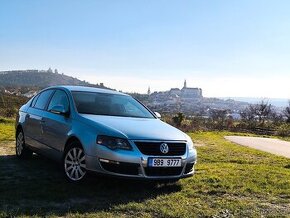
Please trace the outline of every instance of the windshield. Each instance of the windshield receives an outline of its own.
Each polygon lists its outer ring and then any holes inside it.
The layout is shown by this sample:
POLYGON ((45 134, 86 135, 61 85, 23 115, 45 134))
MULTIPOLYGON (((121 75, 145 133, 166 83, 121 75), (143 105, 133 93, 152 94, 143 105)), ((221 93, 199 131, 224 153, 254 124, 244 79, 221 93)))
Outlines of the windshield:
POLYGON ((73 91, 72 93, 75 104, 78 112, 84 114, 104 115, 111 116, 131 117, 144 118, 154 118, 154 116, 140 103, 130 96, 115 94, 100 93, 90 92, 83 92, 73 91))

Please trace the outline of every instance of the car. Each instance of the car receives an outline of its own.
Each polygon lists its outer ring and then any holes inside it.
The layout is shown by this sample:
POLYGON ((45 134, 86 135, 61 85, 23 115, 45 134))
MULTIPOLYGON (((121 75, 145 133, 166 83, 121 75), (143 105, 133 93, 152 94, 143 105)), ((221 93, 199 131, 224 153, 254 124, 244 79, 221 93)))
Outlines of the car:
POLYGON ((22 159, 31 157, 33 152, 53 159, 60 162, 65 176, 70 182, 78 182, 84 180, 88 172, 92 172, 122 177, 150 180, 176 180, 193 175, 197 157, 197 152, 190 137, 186 134, 161 120, 159 114, 150 110, 140 102, 129 95, 108 89, 76 86, 53 86, 41 91, 20 108, 16 120, 16 156, 22 159))

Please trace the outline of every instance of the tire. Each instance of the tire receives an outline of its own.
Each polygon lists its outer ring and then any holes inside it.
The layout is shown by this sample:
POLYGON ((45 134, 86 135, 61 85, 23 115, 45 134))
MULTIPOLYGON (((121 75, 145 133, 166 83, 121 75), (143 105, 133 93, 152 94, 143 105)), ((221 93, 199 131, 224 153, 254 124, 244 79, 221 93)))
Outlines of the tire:
POLYGON ((16 155, 19 159, 28 159, 32 157, 33 152, 26 146, 25 141, 24 134, 22 130, 20 130, 17 132, 16 139, 16 143, 15 147, 16 155))
POLYGON ((76 141, 74 141, 69 144, 65 150, 65 151, 62 163, 63 171, 66 178, 69 182, 77 183, 82 181, 86 179, 87 174, 86 167, 86 163, 84 150, 80 143, 76 141))

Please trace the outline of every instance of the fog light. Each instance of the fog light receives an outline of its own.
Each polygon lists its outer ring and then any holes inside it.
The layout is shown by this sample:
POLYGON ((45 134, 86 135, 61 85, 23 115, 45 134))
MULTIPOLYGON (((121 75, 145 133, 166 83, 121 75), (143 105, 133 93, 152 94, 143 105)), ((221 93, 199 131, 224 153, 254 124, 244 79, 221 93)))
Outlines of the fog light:
POLYGON ((117 161, 116 161, 105 159, 98 159, 102 162, 114 164, 121 164, 117 161))

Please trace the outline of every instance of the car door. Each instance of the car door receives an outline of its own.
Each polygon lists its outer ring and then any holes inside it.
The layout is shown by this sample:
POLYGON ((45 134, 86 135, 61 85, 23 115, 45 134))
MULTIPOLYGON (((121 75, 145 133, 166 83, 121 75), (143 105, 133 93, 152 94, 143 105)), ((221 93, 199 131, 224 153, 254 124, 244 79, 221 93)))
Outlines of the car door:
POLYGON ((69 100, 67 94, 62 90, 56 90, 51 99, 48 105, 46 113, 45 112, 45 117, 43 117, 43 143, 57 151, 61 152, 63 149, 66 142, 68 135, 69 130, 70 132, 71 126, 71 119, 69 115, 70 107, 69 100), (61 106, 69 113, 65 114, 61 114, 55 113, 54 112, 50 110, 56 106, 61 106))
POLYGON ((43 147, 42 144, 42 139, 43 129, 42 127, 44 111, 51 96, 51 94, 55 91, 50 89, 51 90, 46 90, 37 95, 32 102, 32 103, 29 108, 28 108, 25 122, 24 131, 25 139, 27 144, 33 147, 40 149, 43 147))

